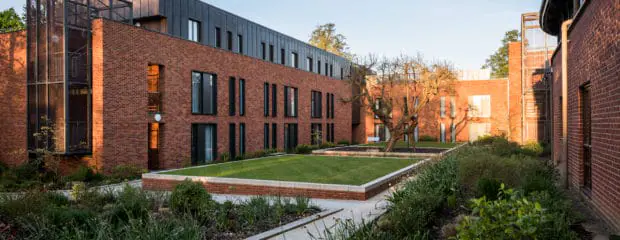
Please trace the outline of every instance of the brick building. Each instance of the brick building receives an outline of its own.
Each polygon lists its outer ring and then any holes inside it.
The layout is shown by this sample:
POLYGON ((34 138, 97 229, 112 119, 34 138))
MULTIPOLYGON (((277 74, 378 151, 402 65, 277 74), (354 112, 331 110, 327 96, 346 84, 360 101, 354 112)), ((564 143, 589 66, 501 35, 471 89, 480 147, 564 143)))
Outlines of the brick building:
POLYGON ((0 34, 1 43, 3 62, 0 73, 2 113, 9 114, 0 121, 12 130, 0 139, 2 162, 17 164, 27 159, 27 151, 46 147, 73 160, 73 164, 87 164, 106 171, 120 165, 128 164, 147 169, 175 168, 190 163, 199 164, 216 160, 225 152, 233 156, 264 149, 290 149, 299 144, 311 144, 311 131, 321 132, 321 138, 328 141, 351 140, 351 105, 336 100, 350 96, 351 91, 343 79, 348 75, 350 63, 345 59, 197 0, 185 1, 164 0, 134 1, 114 0, 109 6, 107 1, 73 0, 56 1, 38 0, 27 2, 28 31, 0 34), (47 139, 37 139, 32 136, 50 121, 54 126, 54 136, 47 139))
MULTIPOLYGON (((440 141, 472 141, 483 135, 505 135, 515 142, 524 143, 530 141, 551 142, 550 97, 550 86, 543 77, 549 68, 550 59, 556 46, 556 38, 543 32, 538 24, 538 13, 524 13, 521 18, 521 41, 508 43, 509 73, 507 78, 491 79, 489 71, 461 71, 455 84, 453 94, 443 93, 433 99, 422 109, 418 116, 419 124, 410 138, 417 141, 420 136, 429 136, 440 141)), ((381 140, 389 138, 389 133, 378 118, 377 120, 369 109, 364 109, 358 113, 354 113, 354 123, 359 114, 359 124, 354 124, 353 129, 355 142, 367 143, 368 137, 377 137, 381 140)), ((402 105, 394 107, 393 118, 396 122, 402 110, 402 105)), ((407 96, 404 91, 401 96, 407 96)))
POLYGON ((596 0, 566 1, 544 0, 540 12, 540 23, 544 31, 560 38, 560 45, 553 54, 552 63, 552 75, 548 77, 552 83, 553 137, 553 157, 562 175, 562 179, 569 187, 582 195, 607 221, 616 232, 620 232, 620 107, 620 42, 620 2, 613 0, 596 0))

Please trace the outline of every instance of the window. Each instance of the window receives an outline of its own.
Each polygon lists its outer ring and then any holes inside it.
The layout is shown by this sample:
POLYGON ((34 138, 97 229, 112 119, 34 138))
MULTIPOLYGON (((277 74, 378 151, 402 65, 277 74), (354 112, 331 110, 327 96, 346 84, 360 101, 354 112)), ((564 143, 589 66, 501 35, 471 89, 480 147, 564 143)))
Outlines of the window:
POLYGON ((218 27, 216 27, 215 30, 215 47, 217 48, 221 48, 221 29, 218 27))
POLYGON ((311 145, 318 145, 322 143, 322 124, 320 123, 312 123, 311 126, 311 145))
POLYGON ((326 118, 330 118, 331 117, 330 113, 331 105, 331 95, 330 93, 326 93, 326 118))
POLYGON ((276 117, 277 115, 277 88, 276 84, 272 84, 272 117, 276 117))
POLYGON ((325 76, 328 76, 329 72, 329 65, 326 61, 325 66, 325 76))
POLYGON ((229 152, 231 160, 236 158, 236 127, 235 123, 230 123, 229 126, 229 152))
POLYGON ((419 141, 419 136, 418 127, 416 124, 416 127, 414 129, 414 141, 417 142, 419 141))
POLYGON ((211 162, 216 159, 217 136, 217 128, 215 124, 192 124, 192 164, 196 165, 199 164, 203 164, 211 162))
POLYGON ((240 155, 244 155, 245 154, 246 146, 245 147, 246 140, 245 136, 246 134, 245 123, 240 123, 239 126, 239 153, 240 155))
POLYGON ((202 114, 215 115, 217 111, 217 79, 216 75, 207 73, 196 72, 192 72, 192 114, 202 114))
POLYGON ((322 116, 322 93, 318 91, 311 91, 311 117, 314 118, 321 118, 322 116))
POLYGON ((269 47, 269 58, 271 62, 274 62, 275 61, 274 54, 274 45, 270 44, 269 47))
POLYGON ((269 116, 269 96, 270 98, 269 91, 269 83, 264 83, 264 116, 269 116))
POLYGON ((198 42, 200 41, 200 23, 197 21, 190 19, 189 18, 188 25, 188 40, 198 42))
POLYGON ((456 98, 453 96, 451 96, 450 101, 450 116, 453 118, 457 117, 456 116, 456 98))
POLYGON ((272 131, 271 148, 273 149, 277 149, 277 125, 276 123, 272 123, 272 131))
POLYGON ((343 80, 344 78, 344 72, 343 68, 340 68, 340 79, 343 80))
MULTIPOLYGON (((374 102, 374 107, 375 111, 379 111, 381 109, 382 103, 381 105, 381 100, 380 98, 376 98, 374 102)), ((374 116, 375 119, 379 119, 379 117, 376 113, 374 116)))
POLYGON ((317 69, 318 67, 317 72, 319 74, 321 74, 321 62, 319 59, 317 62, 317 69))
POLYGON ((326 141, 333 143, 335 139, 334 128, 334 123, 327 123, 326 126, 326 141))
POLYGON ((331 95, 330 100, 330 107, 331 107, 330 111, 330 115, 332 119, 335 117, 335 99, 334 101, 335 97, 334 94, 329 94, 331 95))
POLYGON ((298 68, 298 54, 294 52, 292 52, 291 55, 291 66, 295 68, 298 68))
POLYGON ((445 125, 444 123, 440 123, 440 142, 444 143, 446 142, 446 138, 445 125))
POLYGON ((332 77, 333 77, 333 66, 334 65, 330 64, 329 69, 329 76, 332 77))
POLYGON ((269 138, 269 132, 270 134, 269 127, 269 123, 265 123, 264 126, 264 149, 269 149, 269 143, 270 145, 269 138))
POLYGON ((235 93, 236 81, 234 77, 230 77, 229 80, 228 88, 229 88, 229 112, 229 116, 234 116, 236 111, 235 107, 236 105, 236 95, 235 93))
POLYGON ((307 68, 306 70, 310 72, 313 72, 313 59, 311 57, 307 57, 306 60, 306 68, 307 68))
POLYGON ((490 127, 491 127, 490 123, 470 123, 469 126, 469 141, 471 142, 476 141, 479 137, 483 136, 491 134, 490 133, 490 127))
POLYGON ((446 113, 445 104, 445 96, 441 96, 440 99, 440 116, 441 118, 445 117, 445 111, 446 113))
POLYGON ((288 117, 297 117, 298 97, 298 90, 297 88, 285 86, 284 88, 285 104, 285 116, 288 117))
POLYGON ((238 37, 238 49, 239 53, 243 54, 244 53, 243 44, 243 36, 239 34, 238 37))
POLYGON ((233 36, 231 31, 227 31, 227 49, 230 51, 234 50, 233 49, 233 39, 232 35, 233 36))
POLYGON ((283 65, 287 64, 284 62, 286 62, 285 59, 285 54, 286 56, 285 50, 283 47, 281 50, 280 63, 283 65))
POLYGON ((287 151, 291 151, 297 147, 298 141, 298 124, 289 123, 284 125, 284 146, 287 151))
POLYGON ((245 80, 243 79, 239 79, 239 114, 240 116, 244 116, 245 114, 245 80))
POLYGON ((263 60, 266 60, 266 44, 263 42, 261 42, 261 56, 263 60))
POLYGON ((331 125, 330 132, 331 132, 329 141, 333 143, 335 142, 335 129, 334 125, 335 127, 334 123, 331 123, 331 125))
POLYGON ((148 106, 147 108, 148 112, 153 113, 162 112, 161 105, 160 82, 161 74, 160 65, 148 65, 147 74, 147 82, 148 102, 148 106))
POLYGON ((456 125, 453 123, 452 122, 450 127, 451 137, 451 142, 454 143, 456 142, 456 125))
POLYGON ((471 117, 489 118, 491 115, 491 102, 490 95, 474 95, 468 97, 469 107, 468 116, 471 117))

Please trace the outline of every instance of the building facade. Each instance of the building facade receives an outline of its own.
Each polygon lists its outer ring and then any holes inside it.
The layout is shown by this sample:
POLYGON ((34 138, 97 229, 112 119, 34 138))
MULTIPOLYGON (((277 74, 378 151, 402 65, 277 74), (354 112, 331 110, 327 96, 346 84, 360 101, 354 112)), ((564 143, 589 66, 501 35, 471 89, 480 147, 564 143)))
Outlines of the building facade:
POLYGON ((552 75, 548 76, 552 84, 553 134, 553 158, 562 175, 562 181, 573 190, 581 194, 607 221, 616 232, 620 232, 620 111, 620 37, 620 6, 618 1, 611 0, 563 1, 547 0, 542 3, 540 22, 544 31, 559 37, 561 43, 554 53, 552 60, 552 75))
POLYGON ((0 90, 19 93, 2 95, 3 111, 12 114, 1 121, 14 129, 15 138, 4 138, 2 162, 17 164, 26 160, 28 151, 44 148, 65 156, 76 164, 88 164, 106 172, 119 165, 133 165, 150 170, 179 167, 189 164, 201 164, 219 159, 224 153, 232 157, 264 149, 292 149, 299 144, 309 144, 318 137, 310 135, 314 128, 321 141, 350 140, 351 105, 338 100, 350 96, 351 92, 343 79, 348 75, 350 64, 347 60, 199 1, 133 1, 115 0, 110 4, 99 1, 79 0, 52 1, 34 0, 27 3, 28 26, 26 31, 0 35, 2 51, 12 54, 5 60, 14 64, 2 65, 0 90), (53 135, 47 138, 33 137, 41 128, 53 125, 53 135))

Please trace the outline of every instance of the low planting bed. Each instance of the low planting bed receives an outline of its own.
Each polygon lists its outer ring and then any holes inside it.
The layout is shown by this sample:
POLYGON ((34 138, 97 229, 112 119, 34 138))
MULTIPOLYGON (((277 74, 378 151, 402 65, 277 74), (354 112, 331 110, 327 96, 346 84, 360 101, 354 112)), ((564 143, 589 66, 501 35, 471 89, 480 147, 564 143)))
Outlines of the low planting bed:
POLYGON ((334 148, 315 150, 311 152, 316 155, 333 156, 347 156, 370 157, 383 157, 406 158, 422 158, 435 157, 446 153, 453 149, 464 144, 462 143, 452 143, 430 142, 429 141, 416 143, 414 147, 403 141, 399 141, 392 150, 389 152, 384 151, 386 143, 385 142, 364 144, 362 145, 338 147, 334 148))
MULTIPOLYGON (((405 142, 406 141, 398 141, 395 146, 395 148, 410 148, 414 146, 417 148, 440 148, 447 149, 452 148, 457 146, 462 143, 456 143, 446 142, 444 143, 436 141, 420 141, 414 144, 405 142)), ((384 148, 385 147, 387 143, 385 142, 378 142, 376 143, 371 143, 361 145, 363 146, 371 146, 384 148)))
POLYGON ((300 219, 319 212, 319 208, 311 205, 308 198, 298 197, 294 199, 256 197, 243 201, 217 203, 199 183, 183 182, 178 185, 171 194, 160 192, 145 191, 127 186, 117 193, 96 191, 84 189, 74 189, 72 195, 74 199, 70 199, 58 193, 34 191, 20 195, 0 197, 0 239, 154 239, 242 239, 300 219))
POLYGON ((256 195, 305 196, 315 198, 351 199, 364 200, 369 198, 384 190, 398 181, 417 166, 418 159, 380 158, 348 157, 316 156, 310 155, 286 155, 217 164, 151 173, 143 175, 143 188, 155 190, 170 190, 177 184, 186 179, 201 183, 210 192, 231 194, 256 195))

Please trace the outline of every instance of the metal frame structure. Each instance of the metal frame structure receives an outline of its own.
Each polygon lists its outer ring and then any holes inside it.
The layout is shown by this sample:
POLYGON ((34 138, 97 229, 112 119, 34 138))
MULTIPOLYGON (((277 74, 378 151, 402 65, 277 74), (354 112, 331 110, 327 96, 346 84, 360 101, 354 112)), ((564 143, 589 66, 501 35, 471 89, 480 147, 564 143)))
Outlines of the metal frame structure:
POLYGON ((91 125, 91 57, 92 53, 91 44, 91 23, 94 18, 107 18, 112 20, 133 23, 133 15, 132 2, 127 0, 27 0, 27 51, 28 73, 27 77, 28 125, 28 149, 32 150, 44 148, 62 154, 86 154, 91 152, 91 140, 92 136, 91 125), (42 131, 43 127, 52 127, 51 134, 44 139, 33 136, 37 133, 42 131))

